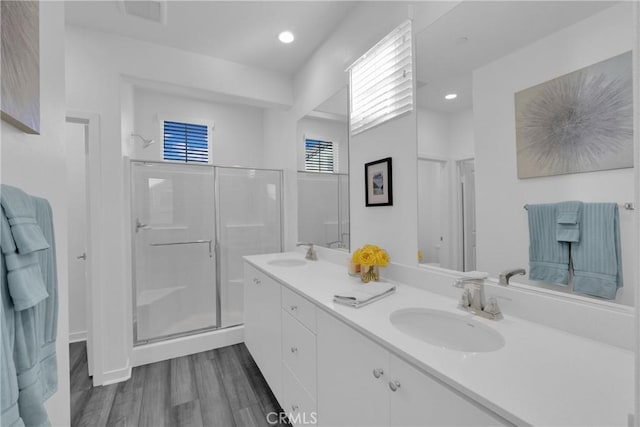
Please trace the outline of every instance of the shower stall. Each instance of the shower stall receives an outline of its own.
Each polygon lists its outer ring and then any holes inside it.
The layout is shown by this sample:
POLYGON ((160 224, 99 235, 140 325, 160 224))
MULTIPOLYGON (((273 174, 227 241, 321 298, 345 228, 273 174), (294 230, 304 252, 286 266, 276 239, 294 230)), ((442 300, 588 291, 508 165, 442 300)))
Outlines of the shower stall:
POLYGON ((132 251, 133 290, 132 295, 134 347, 228 328, 243 324, 243 269, 242 256, 282 251, 282 172, 277 170, 252 169, 139 161, 131 161, 132 251))

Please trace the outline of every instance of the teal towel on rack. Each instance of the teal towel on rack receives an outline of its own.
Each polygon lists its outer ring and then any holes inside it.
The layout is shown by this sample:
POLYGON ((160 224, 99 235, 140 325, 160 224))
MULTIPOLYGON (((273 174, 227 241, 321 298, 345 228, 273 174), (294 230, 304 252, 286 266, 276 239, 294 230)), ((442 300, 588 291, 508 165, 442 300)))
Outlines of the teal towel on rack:
POLYGON ((530 269, 529 276, 530 280, 536 280, 564 284, 568 284, 569 276, 569 243, 558 241, 556 237, 556 231, 558 208, 557 204, 537 204, 528 206, 528 216, 530 241, 529 250, 529 265, 530 269))
POLYGON ((0 189, 0 201, 2 212, 0 228, 1 248, 7 273, 7 281, 15 311, 20 311, 31 307, 43 300, 48 296, 39 263, 37 252, 49 248, 48 244, 36 219, 36 208, 34 198, 14 187, 2 185, 0 189))
MULTIPOLYGON (((50 425, 44 403, 57 389, 57 369, 55 345, 57 331, 58 301, 55 247, 51 207, 46 200, 29 196, 19 191, 12 192, 12 196, 24 198, 18 202, 23 207, 29 207, 18 214, 33 218, 33 222, 14 222, 13 227, 4 207, 15 215, 19 212, 12 209, 14 199, 3 197, 0 219, 2 227, 2 266, 0 280, 0 294, 2 298, 2 360, 1 369, 2 405, 1 426, 45 426, 50 425), (17 245, 16 236, 22 236, 21 244, 17 245), (31 225, 27 227, 19 227, 26 223, 31 225), (34 250, 26 254, 20 251, 34 250)), ((7 186, 2 186, 3 194, 7 186)))
POLYGON ((580 219, 582 206, 582 202, 573 201, 558 203, 558 211, 556 229, 556 239, 561 242, 579 242, 580 238, 580 219))
POLYGON ((574 291, 580 293, 608 299, 615 299, 618 288, 623 287, 622 268, 622 259, 620 235, 618 205, 613 203, 585 203, 582 208, 581 229, 581 239, 579 243, 572 244, 571 254, 574 271, 574 291))

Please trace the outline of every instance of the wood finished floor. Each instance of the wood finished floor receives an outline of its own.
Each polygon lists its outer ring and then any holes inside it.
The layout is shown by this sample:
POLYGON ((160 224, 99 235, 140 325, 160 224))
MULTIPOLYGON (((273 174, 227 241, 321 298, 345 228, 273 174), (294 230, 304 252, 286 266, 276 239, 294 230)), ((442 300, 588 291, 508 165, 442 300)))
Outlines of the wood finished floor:
POLYGON ((282 412, 279 405, 244 344, 240 344, 133 368, 131 377, 128 381, 106 386, 93 387, 88 373, 85 343, 74 343, 70 346, 71 408, 71 426, 146 426, 150 427, 177 426, 230 427, 284 425, 289 424, 268 424, 266 416, 269 412, 282 412))

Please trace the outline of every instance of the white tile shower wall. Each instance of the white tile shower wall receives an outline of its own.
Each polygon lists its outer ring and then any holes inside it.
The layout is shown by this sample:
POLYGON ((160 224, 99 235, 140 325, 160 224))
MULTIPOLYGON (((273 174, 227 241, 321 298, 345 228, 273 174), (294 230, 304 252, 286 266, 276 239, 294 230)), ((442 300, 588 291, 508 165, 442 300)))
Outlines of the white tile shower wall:
MULTIPOLYGON (((501 270, 518 266, 526 267, 528 259, 528 236, 527 215, 522 205, 529 203, 541 203, 568 200, 580 200, 596 202, 621 202, 634 201, 634 169, 625 169, 521 180, 517 179, 513 93, 631 50, 633 41, 632 3, 623 2, 574 25, 540 40, 475 71, 473 75, 473 97, 476 138, 477 243, 478 269, 497 275, 501 270)), ((627 305, 633 305, 636 282, 634 267, 638 261, 634 240, 625 236, 634 236, 635 226, 631 211, 620 210, 625 287, 618 292, 617 302, 627 305)))
POLYGON ((1 179, 3 183, 20 187, 28 193, 48 199, 53 209, 53 214, 58 273, 59 311, 56 352, 58 365, 58 390, 45 404, 52 425, 70 425, 69 359, 68 354, 69 314, 67 234, 68 225, 67 212, 65 141, 65 85, 64 2, 40 2, 40 63, 41 131, 40 135, 28 135, 2 121, 1 179))

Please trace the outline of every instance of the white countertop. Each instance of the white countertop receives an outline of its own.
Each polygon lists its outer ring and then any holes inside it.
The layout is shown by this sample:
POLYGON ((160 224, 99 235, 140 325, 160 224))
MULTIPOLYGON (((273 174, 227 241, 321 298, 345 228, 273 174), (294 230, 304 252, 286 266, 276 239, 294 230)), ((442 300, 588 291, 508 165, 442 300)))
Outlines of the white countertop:
POLYGON ((357 309, 333 303, 333 295, 360 284, 360 279, 348 276, 346 267, 324 261, 312 261, 302 266, 284 267, 269 265, 268 261, 280 258, 305 258, 299 252, 246 256, 248 262, 296 292, 420 369, 434 376, 515 424, 566 426, 570 425, 599 426, 628 425, 628 415, 634 412, 633 352, 507 315, 502 320, 494 321, 472 316, 475 321, 488 325, 503 335, 506 345, 497 351, 484 353, 470 353, 442 348, 420 341, 396 329, 390 322, 389 315, 396 310, 411 307, 431 308, 464 315, 457 307, 457 301, 437 294, 398 283, 396 293, 367 306, 357 309))

